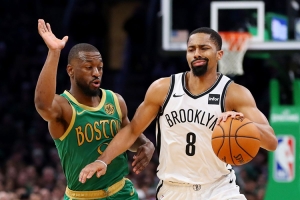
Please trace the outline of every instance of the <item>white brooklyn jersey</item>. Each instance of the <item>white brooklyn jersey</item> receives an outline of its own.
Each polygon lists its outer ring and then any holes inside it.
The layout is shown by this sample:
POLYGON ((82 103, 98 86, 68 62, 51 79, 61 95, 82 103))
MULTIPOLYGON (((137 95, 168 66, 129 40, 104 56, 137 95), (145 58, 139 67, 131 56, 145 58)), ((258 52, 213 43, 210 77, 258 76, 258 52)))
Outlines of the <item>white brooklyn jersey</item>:
POLYGON ((231 79, 221 74, 220 73, 215 83, 206 91, 198 95, 193 95, 187 90, 185 81, 187 72, 176 74, 171 76, 171 82, 169 91, 161 110, 157 118, 156 130, 157 148, 159 155, 159 164, 157 174, 160 180, 180 183, 201 184, 210 183, 218 179, 222 176, 230 173, 231 166, 221 161, 214 153, 211 144, 211 139, 212 131, 216 125, 217 118, 224 110, 224 104, 227 87, 231 83, 231 79))

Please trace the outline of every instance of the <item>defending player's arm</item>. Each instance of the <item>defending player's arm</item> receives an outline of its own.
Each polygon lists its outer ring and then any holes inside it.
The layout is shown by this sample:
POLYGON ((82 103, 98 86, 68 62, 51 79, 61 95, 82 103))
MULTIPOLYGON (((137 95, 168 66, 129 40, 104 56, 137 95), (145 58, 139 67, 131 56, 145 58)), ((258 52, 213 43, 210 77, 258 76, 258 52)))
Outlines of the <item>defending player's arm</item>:
MULTIPOLYGON (((128 150, 132 151, 133 152, 137 152, 135 156, 134 155, 134 160, 132 164, 134 172, 139 171, 141 171, 147 166, 151 159, 153 155, 155 148, 152 142, 142 134, 141 134, 132 145, 128 150)), ((125 101, 120 94, 115 94, 117 95, 122 114, 122 122, 121 126, 122 128, 129 124, 130 122, 128 118, 128 112, 127 107, 125 101)))
MULTIPOLYGON (((121 129, 114 139, 113 139, 104 152, 98 159, 108 164, 116 157, 120 154, 126 151, 135 141, 142 132, 149 126, 152 121, 156 116, 167 94, 169 88, 170 80, 169 78, 164 78, 156 81, 150 86, 147 92, 144 100, 138 108, 132 120, 128 125, 121 129)), ((97 178, 106 173, 106 166, 100 162, 93 162, 82 169, 82 170, 79 176, 79 181, 83 183, 90 178, 97 172, 97 178)))
POLYGON ((35 106, 38 112, 44 120, 49 121, 53 121, 60 116, 62 112, 60 104, 57 101, 57 95, 55 94, 56 88, 56 80, 57 70, 61 49, 63 49, 67 41, 68 37, 64 37, 62 40, 58 39, 54 35, 51 30, 50 24, 44 22, 44 20, 39 19, 38 24, 38 31, 40 35, 43 39, 49 49, 47 58, 44 65, 42 70, 39 76, 35 90, 35 106))
POLYGON ((265 149, 270 151, 274 151, 276 149, 277 145, 277 140, 273 129, 270 125, 267 119, 263 113, 257 108, 255 101, 252 95, 248 89, 240 85, 234 83, 229 86, 227 94, 225 104, 226 102, 226 110, 234 110, 241 113, 247 118, 253 122, 254 122, 256 126, 257 126, 261 133, 261 147, 265 149))

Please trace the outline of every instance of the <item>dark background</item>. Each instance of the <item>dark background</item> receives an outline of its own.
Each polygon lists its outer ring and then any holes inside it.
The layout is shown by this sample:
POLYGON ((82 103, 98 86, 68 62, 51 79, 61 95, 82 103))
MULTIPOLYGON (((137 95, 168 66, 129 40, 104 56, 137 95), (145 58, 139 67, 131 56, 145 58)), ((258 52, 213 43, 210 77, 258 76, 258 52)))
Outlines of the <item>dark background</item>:
MULTIPOLYGON (((66 185, 54 144, 47 128, 47 124, 37 113, 34 106, 34 91, 38 76, 47 55, 47 49, 37 30, 37 20, 41 18, 50 23, 53 31, 59 39, 68 34, 69 40, 62 52, 57 78, 57 94, 61 93, 70 87, 69 78, 66 73, 67 55, 70 48, 77 43, 90 43, 97 47, 103 56, 104 64, 104 75, 101 87, 112 90, 122 95, 127 103, 130 119, 141 102, 149 85, 158 78, 169 76, 173 73, 189 70, 184 53, 175 55, 170 54, 161 50, 161 31, 160 0, 93 0, 72 0, 68 1, 52 0, 0 0, 0 145, 0 199, 61 199, 66 185)), ((272 77, 280 80, 281 92, 280 101, 284 104, 292 104, 292 94, 291 83, 293 79, 299 77, 299 53, 271 53, 269 59, 252 58, 246 55, 243 63, 245 72, 243 76, 232 77, 236 82, 248 88, 252 93, 257 103, 258 108, 268 117, 270 107, 269 82, 272 77)), ((255 199, 263 199, 267 178, 267 152, 261 150, 254 160, 244 166, 235 168, 238 176, 237 181, 241 188, 241 192, 247 195, 248 200, 255 199)), ((210 0, 173 0, 173 10, 176 14, 173 18, 173 28, 182 28, 191 31, 201 26, 210 26, 210 0)), ((155 173, 157 162, 157 154, 144 172, 138 176, 130 173, 129 177, 134 183, 139 193, 141 199, 154 199, 155 189, 158 180, 155 173)), ((266 12, 270 11, 288 15, 299 15, 298 11, 293 14, 288 3, 281 0, 265 0, 266 12)), ((155 144, 155 127, 153 122, 145 133, 155 144)), ((233 26, 230 21, 222 19, 222 24, 224 28, 233 26)), ((232 13, 228 18, 237 19, 236 13, 232 13)), ((237 28, 244 27, 243 23, 237 23, 237 28)), ((292 27, 288 34, 293 37, 292 27)), ((130 158, 134 155, 129 153, 130 158)))

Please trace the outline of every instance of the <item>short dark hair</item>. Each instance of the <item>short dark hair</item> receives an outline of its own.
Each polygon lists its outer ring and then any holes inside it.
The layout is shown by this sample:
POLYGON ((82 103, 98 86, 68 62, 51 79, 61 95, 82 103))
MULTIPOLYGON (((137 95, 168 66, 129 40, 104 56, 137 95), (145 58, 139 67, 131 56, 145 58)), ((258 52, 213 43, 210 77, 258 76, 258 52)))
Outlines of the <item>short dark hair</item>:
POLYGON ((71 48, 71 49, 68 55, 68 63, 70 63, 72 59, 80 57, 79 56, 79 52, 83 51, 86 52, 98 52, 100 53, 98 49, 92 45, 87 43, 80 43, 75 45, 71 48))
POLYGON ((222 39, 218 32, 217 32, 214 30, 210 28, 206 27, 202 27, 198 28, 194 30, 189 34, 188 41, 189 41, 190 36, 197 33, 203 33, 208 34, 210 35, 210 39, 214 42, 218 50, 221 50, 222 46, 222 39))

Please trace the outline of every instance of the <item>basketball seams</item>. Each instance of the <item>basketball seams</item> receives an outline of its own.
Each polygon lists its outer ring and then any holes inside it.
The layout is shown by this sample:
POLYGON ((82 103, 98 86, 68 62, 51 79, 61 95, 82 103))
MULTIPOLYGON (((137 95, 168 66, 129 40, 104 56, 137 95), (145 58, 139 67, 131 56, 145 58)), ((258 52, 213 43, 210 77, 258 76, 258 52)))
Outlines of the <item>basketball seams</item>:
MULTIPOLYGON (((256 137, 246 136, 236 136, 239 138, 246 138, 260 141, 260 139, 256 137)), ((223 138, 227 138, 232 137, 234 136, 216 136, 211 139, 223 138)))
POLYGON ((233 158, 231 146, 231 136, 232 138, 231 134, 232 124, 234 118, 231 118, 229 129, 228 134, 229 132, 228 138, 229 136, 228 140, 229 138, 229 143, 230 157, 232 161, 234 164, 235 165, 236 165, 233 158))
POLYGON ((240 126, 239 127, 236 131, 234 135, 235 135, 235 138, 239 137, 248 138, 260 140, 260 139, 256 137, 246 136, 237 136, 237 132, 243 127, 249 124, 253 124, 253 122, 248 122, 244 124, 243 124, 240 126))
POLYGON ((222 143, 219 148, 217 152, 217 154, 218 156, 221 149, 224 144, 225 138, 224 140, 225 136, 224 137, 225 134, 224 129, 220 124, 219 126, 221 129, 223 134, 224 135, 219 137, 223 138, 222 143))
POLYGON ((246 138, 258 140, 260 141, 261 140, 255 137, 241 136, 237 136, 239 130, 243 127, 249 124, 251 124, 254 122, 248 122, 244 124, 239 127, 236 131, 234 135, 235 137, 235 141, 238 146, 249 156, 253 159, 255 156, 250 155, 239 143, 238 140, 238 138, 246 138))
POLYGON ((236 118, 227 118, 226 122, 222 122, 216 126, 213 132, 212 137, 212 141, 213 149, 218 158, 224 162, 236 166, 248 163, 250 161, 254 158, 259 150, 260 146, 260 136, 258 130, 253 122, 246 118, 243 120, 236 118))

